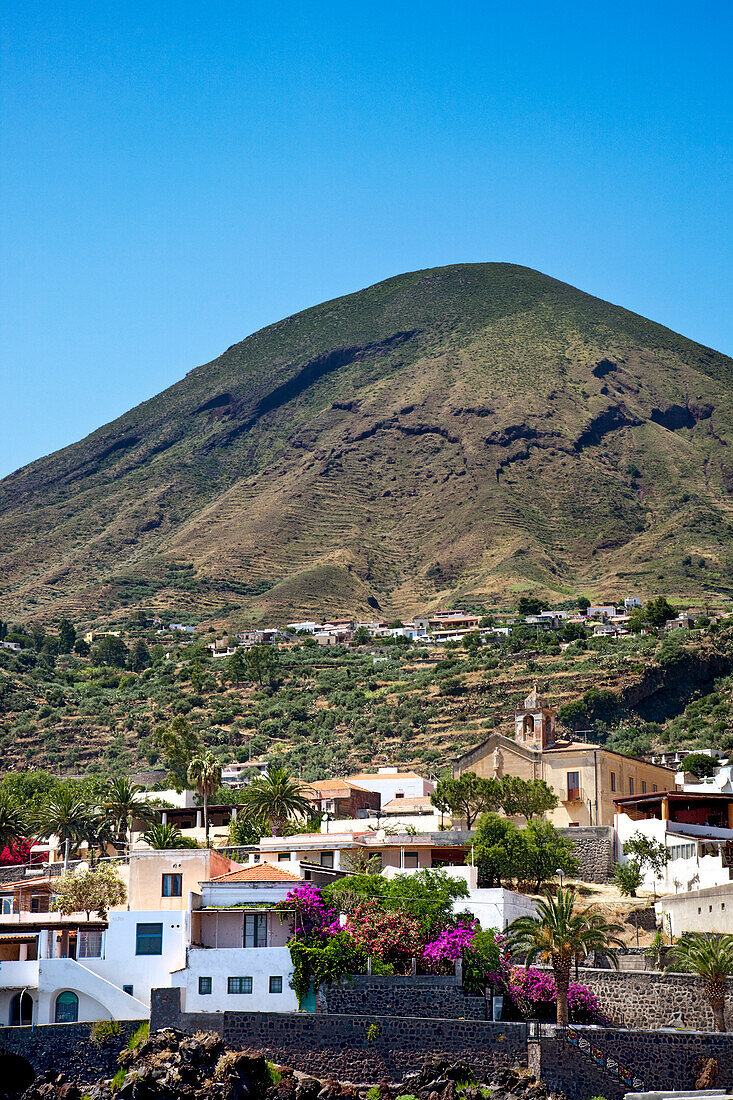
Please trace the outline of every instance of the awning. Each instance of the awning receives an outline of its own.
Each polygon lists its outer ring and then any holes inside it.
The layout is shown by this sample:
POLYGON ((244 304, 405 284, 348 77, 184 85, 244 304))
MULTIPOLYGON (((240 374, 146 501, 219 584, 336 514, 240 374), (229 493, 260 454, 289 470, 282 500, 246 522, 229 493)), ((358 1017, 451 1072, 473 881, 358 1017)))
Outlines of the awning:
POLYGON ((15 933, 0 933, 0 943, 7 944, 16 944, 31 943, 36 941, 38 934, 37 932, 19 932, 15 933))

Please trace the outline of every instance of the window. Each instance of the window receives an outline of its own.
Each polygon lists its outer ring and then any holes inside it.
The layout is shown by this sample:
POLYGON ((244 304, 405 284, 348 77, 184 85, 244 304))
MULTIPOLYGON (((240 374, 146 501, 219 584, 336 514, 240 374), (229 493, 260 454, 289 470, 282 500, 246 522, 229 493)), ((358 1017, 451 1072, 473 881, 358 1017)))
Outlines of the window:
POLYGON ((56 999, 55 1006, 55 1023, 77 1022, 78 1018, 78 998, 76 994, 70 991, 66 991, 59 994, 56 999))
POLYGON ((130 996, 133 996, 133 985, 123 985, 122 988, 123 992, 130 996))
POLYGON ((629 794, 632 795, 635 793, 634 788, 634 779, 630 777, 629 780, 629 794))
POLYGON ((403 864, 404 868, 418 868, 419 862, 418 852, 406 852, 404 854, 404 862, 403 864))
POLYGON ((396 792, 395 794, 395 798, 397 799, 401 799, 405 797, 404 792, 396 792))
POLYGON ((228 977, 228 994, 252 994, 252 988, 253 980, 251 976, 245 976, 241 977, 228 977))
POLYGON ((654 794, 658 792, 658 788, 656 784, 654 784, 652 789, 654 794))
POLYGON ((334 864, 334 856, 333 852, 322 852, 320 855, 320 866, 327 868, 333 868, 334 864))
POLYGON ((77 947, 77 958, 102 958, 103 931, 80 930, 78 934, 77 947))
POLYGON ((246 948, 267 947, 267 921, 266 914, 254 914, 252 915, 245 915, 244 932, 244 939, 243 946, 246 948))
POLYGON ((568 802, 580 801, 580 775, 579 771, 567 772, 567 782, 568 802))
POLYGON ((162 897, 182 897, 182 874, 176 873, 174 874, 162 874, 162 897))
POLYGON ((693 843, 686 843, 688 844, 672 845, 669 848, 669 856, 670 860, 683 859, 688 859, 694 857, 696 854, 696 845, 693 843))
POLYGON ((136 955, 162 955, 162 923, 139 923, 136 927, 136 955))
POLYGON ((200 976, 198 980, 198 991, 200 995, 210 995, 212 992, 212 978, 209 976, 200 976))
POLYGON ((282 852, 278 854, 278 862, 289 861, 291 856, 291 852, 282 852))
POLYGON ((616 792, 616 773, 612 771, 610 773, 610 784, 611 792, 616 792))
POLYGON ((647 785, 646 781, 642 781, 641 785, 641 789, 642 793, 643 794, 647 793, 647 785))
POLYGON ((282 982, 282 976, 270 976, 269 981, 269 992, 272 994, 281 994, 283 989, 282 982))

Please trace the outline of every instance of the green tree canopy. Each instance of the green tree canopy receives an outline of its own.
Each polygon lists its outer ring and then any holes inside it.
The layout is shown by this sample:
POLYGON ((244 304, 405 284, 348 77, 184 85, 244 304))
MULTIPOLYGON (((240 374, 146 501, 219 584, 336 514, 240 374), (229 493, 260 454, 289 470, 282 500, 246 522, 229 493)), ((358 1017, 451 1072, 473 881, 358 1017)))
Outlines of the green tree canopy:
POLYGON ((664 596, 657 596, 647 602, 644 608, 643 617, 645 622, 653 629, 658 629, 663 626, 668 621, 675 618, 677 613, 676 611, 664 596))
POLYGON ((120 668, 125 668, 128 658, 128 650, 123 640, 112 635, 105 635, 99 639, 92 651, 92 659, 97 664, 120 668))
POLYGON ((519 615, 523 616, 540 614, 545 608, 547 602, 537 597, 520 596, 517 602, 517 611, 519 615))
POLYGON ((442 813, 449 813, 466 821, 469 830, 476 819, 481 813, 498 809, 501 802, 499 782, 494 779, 479 777, 474 772, 464 772, 460 777, 440 779, 431 797, 432 804, 442 813))
POLYGON ((566 875, 572 876, 576 874, 579 866, 577 858, 573 855, 574 845, 567 839, 549 822, 530 821, 523 833, 524 851, 520 853, 523 865, 521 875, 525 880, 534 882, 536 892, 560 870, 566 875))
POLYGON ((500 782, 500 793, 501 805, 507 816, 522 816, 528 821, 556 808, 558 801, 557 797, 551 787, 545 781, 540 779, 524 780, 516 776, 504 775, 500 782))
POLYGON ((468 890, 465 882, 451 878, 441 869, 420 869, 413 874, 396 876, 392 879, 387 879, 381 874, 356 874, 339 880, 324 890, 324 897, 331 905, 347 911, 367 899, 377 900, 382 909, 403 912, 419 920, 428 939, 448 924, 452 918, 454 901, 468 897, 468 890))
POLYGON ((704 753, 700 752, 692 752, 684 759, 682 767, 684 771, 692 774, 698 778, 710 777, 715 774, 718 767, 718 761, 704 753))
POLYGON ((102 921, 106 919, 109 908, 124 904, 127 899, 127 890, 115 867, 107 864, 90 870, 80 871, 65 875, 59 879, 56 885, 52 909, 66 915, 85 911, 89 920, 91 912, 96 912, 102 921))
POLYGON ((59 633, 58 637, 59 643, 59 652, 63 654, 71 653, 77 637, 75 628, 67 618, 62 618, 59 624, 59 633))
POLYGON ((162 751, 165 763, 169 770, 169 780, 177 790, 183 790, 187 782, 188 767, 191 760, 201 748, 200 741, 198 735, 192 728, 184 716, 178 714, 168 726, 162 727, 156 731, 156 742, 162 751))

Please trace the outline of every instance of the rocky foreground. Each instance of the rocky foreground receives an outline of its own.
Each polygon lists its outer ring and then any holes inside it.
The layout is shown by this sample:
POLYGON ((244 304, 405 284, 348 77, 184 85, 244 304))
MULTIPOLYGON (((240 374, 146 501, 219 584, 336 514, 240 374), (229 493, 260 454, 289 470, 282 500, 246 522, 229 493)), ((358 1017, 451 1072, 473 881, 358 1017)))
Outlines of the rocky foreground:
POLYGON ((436 1061, 398 1082, 375 1081, 355 1083, 311 1077, 286 1066, 274 1066, 260 1052, 231 1050, 218 1035, 204 1032, 189 1036, 170 1028, 155 1032, 134 1051, 124 1050, 119 1057, 120 1072, 112 1079, 85 1085, 67 1079, 62 1072, 50 1071, 40 1075, 22 1095, 22 1100, 195 1100, 398 1100, 538 1100, 548 1100, 548 1089, 530 1073, 520 1067, 505 1066, 495 1070, 490 1080, 481 1079, 470 1062, 436 1061))

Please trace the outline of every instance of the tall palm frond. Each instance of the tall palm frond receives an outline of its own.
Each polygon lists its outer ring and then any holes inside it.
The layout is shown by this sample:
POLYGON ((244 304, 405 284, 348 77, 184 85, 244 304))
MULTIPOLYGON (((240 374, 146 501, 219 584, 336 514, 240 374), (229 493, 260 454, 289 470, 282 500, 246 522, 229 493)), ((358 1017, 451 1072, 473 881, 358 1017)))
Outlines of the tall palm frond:
POLYGON ((121 777, 111 780, 107 787, 102 802, 102 808, 113 828, 123 842, 129 845, 133 819, 146 820, 152 816, 151 808, 143 798, 144 788, 130 781, 129 777, 121 777))
POLYGON ((209 750, 203 750, 191 759, 187 773, 188 782, 194 786, 203 801, 203 806, 206 844, 208 848, 209 837, 208 798, 215 793, 221 782, 221 767, 213 753, 209 750))
POLYGON ((95 826, 96 809, 92 803, 71 786, 59 788, 52 794, 48 802, 36 811, 34 823, 39 837, 47 839, 55 835, 64 851, 68 840, 70 851, 77 849, 81 843, 87 840, 90 832, 95 826))
POLYGON ((722 935, 714 938, 698 933, 687 933, 672 947, 671 954, 674 967, 698 975, 702 980, 706 997, 710 1004, 714 1017, 717 1031, 723 1032, 727 1030, 725 1016, 725 999, 729 975, 733 974, 733 935, 722 935))
POLYGON ((526 965, 538 960, 552 966, 555 977, 557 993, 557 1026, 566 1026, 568 1021, 568 989, 572 964, 593 951, 602 952, 608 956, 613 966, 617 967, 616 949, 625 947, 619 936, 621 926, 606 920, 601 913, 589 906, 575 912, 577 896, 573 889, 559 890, 556 897, 548 893, 537 905, 537 916, 518 918, 510 925, 507 946, 510 952, 525 955, 526 965))
POLYGON ((291 777, 285 768, 274 768, 266 775, 253 781, 245 790, 243 796, 243 805, 247 816, 253 818, 264 818, 269 822, 274 836, 278 835, 282 830, 289 819, 296 816, 309 817, 312 813, 312 807, 305 796, 304 789, 299 782, 291 777))
POLYGON ((6 847, 11 847, 25 836, 28 824, 27 818, 19 803, 6 791, 0 791, 0 850, 6 847))
POLYGON ((158 823, 152 825, 143 835, 142 840, 155 850, 171 849, 179 849, 186 846, 183 835, 177 827, 169 823, 164 825, 158 823))

